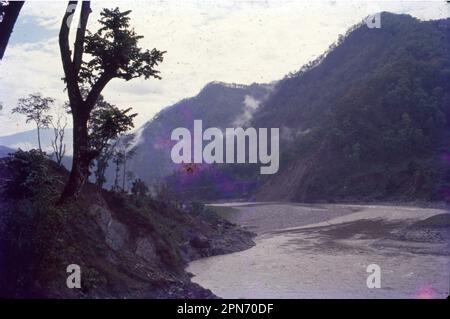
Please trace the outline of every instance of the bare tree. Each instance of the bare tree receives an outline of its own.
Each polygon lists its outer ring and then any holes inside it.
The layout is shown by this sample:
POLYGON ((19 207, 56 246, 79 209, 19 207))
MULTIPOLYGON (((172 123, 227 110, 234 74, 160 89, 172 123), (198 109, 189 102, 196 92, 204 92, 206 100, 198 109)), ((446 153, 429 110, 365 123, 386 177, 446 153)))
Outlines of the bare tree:
POLYGON ((64 158, 66 151, 66 145, 64 142, 65 129, 68 123, 66 114, 67 112, 64 107, 59 107, 57 111, 56 117, 56 121, 51 120, 51 124, 53 128, 54 134, 54 138, 51 142, 56 162, 60 165, 62 164, 62 159, 64 158))
POLYGON ((123 157, 123 169, 122 184, 122 188, 125 192, 126 190, 127 173, 132 173, 129 171, 127 171, 127 160, 128 160, 133 157, 136 153, 136 149, 134 148, 129 148, 129 146, 126 146, 128 147, 124 150, 123 157))
MULTIPOLYGON (((132 182, 136 180, 136 175, 131 171, 127 171, 126 174, 126 179, 130 186, 131 185, 134 183, 132 182)), ((127 192, 128 192, 126 188, 125 190, 127 192)))
POLYGON ((109 161, 113 158, 114 152, 114 147, 115 145, 113 141, 112 143, 108 143, 104 148, 101 153, 96 159, 95 166, 95 170, 94 172, 96 180, 95 182, 98 187, 102 188, 106 181, 106 171, 109 166, 109 161))
POLYGON ((123 153, 120 149, 116 148, 115 148, 113 152, 113 161, 115 165, 115 179, 114 183, 113 190, 118 191, 119 189, 119 179, 120 167, 123 163, 123 153))
POLYGON ((132 173, 127 170, 127 161, 136 154, 136 149, 131 146, 131 141, 130 136, 123 136, 117 142, 114 146, 113 156, 113 161, 116 166, 115 169, 115 175, 114 190, 120 190, 119 183, 119 174, 122 169, 122 184, 121 189, 126 192, 127 173, 132 173))

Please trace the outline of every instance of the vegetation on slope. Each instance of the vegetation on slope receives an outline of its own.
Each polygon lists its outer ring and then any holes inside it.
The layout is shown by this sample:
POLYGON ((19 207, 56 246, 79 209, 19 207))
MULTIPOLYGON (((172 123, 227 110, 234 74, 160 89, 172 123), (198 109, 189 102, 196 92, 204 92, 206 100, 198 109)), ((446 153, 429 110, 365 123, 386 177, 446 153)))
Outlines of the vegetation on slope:
POLYGON ((440 200, 448 198, 450 182, 449 168, 450 132, 448 124, 450 119, 450 19, 423 22, 409 16, 382 13, 382 29, 370 29, 362 25, 348 33, 333 50, 328 53, 321 63, 309 70, 280 82, 275 92, 256 115, 254 126, 272 126, 279 127, 292 134, 282 144, 281 172, 268 180, 257 196, 262 199, 289 199, 299 201, 334 200, 440 200))
POLYGON ((2 160, 0 164, 0 297, 37 297, 90 298, 95 297, 118 298, 134 297, 141 298, 206 298, 215 297, 212 293, 191 282, 189 276, 184 270, 186 263, 197 258, 245 249, 253 245, 252 234, 222 219, 199 204, 181 204, 153 198, 141 193, 133 195, 102 190, 89 183, 78 200, 72 204, 55 205, 68 174, 65 169, 48 160, 38 151, 24 152, 20 151, 2 160), (82 289, 68 289, 66 285, 67 274, 66 269, 69 264, 78 264, 82 271, 82 289))
MULTIPOLYGON (((400 15, 383 12, 381 16, 382 25, 380 29, 369 29, 365 23, 355 25, 320 57, 279 82, 266 94, 259 94, 260 104, 247 126, 256 127, 280 127, 280 171, 274 175, 264 176, 259 174, 259 165, 195 164, 180 167, 168 177, 170 170, 157 169, 175 198, 218 199, 242 198, 262 200, 323 201, 439 201, 448 199, 450 192, 450 129, 450 20, 421 21, 408 15, 400 15)), ((216 85, 206 87, 198 97, 184 101, 166 110, 144 130, 135 163, 140 176, 149 175, 144 165, 136 165, 140 161, 158 155, 153 162, 170 163, 170 144, 161 143, 161 135, 169 138, 172 127, 191 127, 194 119, 204 119, 204 126, 227 127, 238 111, 229 107, 241 104, 247 92, 239 89, 220 88, 216 85), (155 130, 160 136, 147 134, 158 123, 165 123, 155 130), (160 148, 144 156, 144 149, 151 149, 155 144, 160 148)))

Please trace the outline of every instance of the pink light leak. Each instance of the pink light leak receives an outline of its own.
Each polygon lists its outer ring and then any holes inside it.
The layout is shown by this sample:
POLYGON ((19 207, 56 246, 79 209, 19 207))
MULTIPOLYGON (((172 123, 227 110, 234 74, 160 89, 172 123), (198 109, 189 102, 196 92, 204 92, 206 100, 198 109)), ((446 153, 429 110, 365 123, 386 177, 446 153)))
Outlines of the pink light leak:
POLYGON ((416 296, 416 299, 432 299, 434 298, 436 294, 433 288, 429 285, 422 287, 417 291, 415 298, 416 296))
POLYGON ((164 138, 159 136, 155 138, 154 146, 155 149, 168 150, 169 150, 177 143, 169 138, 164 138))

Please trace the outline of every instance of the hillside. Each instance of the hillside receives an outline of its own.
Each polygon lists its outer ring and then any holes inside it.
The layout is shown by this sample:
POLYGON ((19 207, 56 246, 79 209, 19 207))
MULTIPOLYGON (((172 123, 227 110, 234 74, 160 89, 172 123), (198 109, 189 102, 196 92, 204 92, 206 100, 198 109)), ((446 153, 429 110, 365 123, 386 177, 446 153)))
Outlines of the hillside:
MULTIPOLYGON (((136 154, 127 164, 130 170, 149 185, 160 183, 163 178, 183 168, 179 165, 174 165, 169 154, 174 143, 170 138, 172 130, 178 127, 184 127, 192 131, 194 118, 203 120, 204 127, 217 127, 221 128, 232 127, 239 125, 248 125, 252 115, 261 103, 265 100, 272 89, 272 85, 253 84, 248 86, 213 82, 208 84, 194 97, 185 99, 164 109, 142 127, 133 135, 131 143, 136 149, 136 154)), ((112 164, 107 173, 109 182, 113 180, 114 168, 112 164)))
POLYGON ((20 151, 0 162, 0 297, 33 298, 215 298, 211 292, 191 282, 189 274, 183 269, 189 261, 202 257, 233 252, 251 247, 253 234, 220 218, 200 204, 191 203, 181 204, 143 195, 135 196, 101 190, 91 184, 87 185, 82 195, 75 203, 59 206, 55 204, 68 175, 66 170, 57 166, 36 151, 26 152, 20 151), (66 285, 66 267, 71 264, 80 265, 82 272, 82 289, 68 289, 66 285))
POLYGON ((257 193, 257 199, 307 201, 330 200, 447 200, 450 177, 448 168, 450 103, 450 19, 445 20, 422 22, 409 16, 382 13, 382 29, 369 29, 364 24, 349 32, 326 56, 317 66, 281 81, 274 92, 256 115, 252 125, 280 127, 293 134, 282 145, 281 171, 270 179, 257 193))
POLYGON ((448 124, 450 119, 450 20, 421 21, 410 16, 383 12, 381 29, 369 29, 364 23, 354 26, 320 57, 270 87, 260 85, 229 87, 219 83, 210 84, 196 97, 182 101, 164 110, 142 128, 137 136, 138 152, 130 166, 137 176, 149 183, 160 183, 162 179, 177 196, 185 198, 216 199, 243 197, 260 200, 331 201, 413 200, 436 201, 447 199, 450 177, 447 163, 450 150, 450 132, 448 124), (194 119, 203 119, 205 126, 227 127, 231 126, 278 127, 281 133, 280 150, 280 171, 272 176, 261 176, 253 165, 196 165, 188 170, 172 165, 170 158, 170 131, 176 127, 191 127, 194 119), (249 95, 259 102, 242 124, 235 120, 242 113, 249 95))
POLYGON ((14 150, 10 148, 0 145, 0 158, 5 157, 10 153, 15 151, 14 150))
MULTIPOLYGON (((364 22, 354 26, 323 54, 294 73, 273 84, 233 85, 217 82, 207 84, 197 96, 185 99, 163 110, 128 138, 137 154, 127 162, 127 169, 150 185, 156 186, 165 185, 175 198, 202 200, 241 198, 262 200, 319 201, 436 201, 447 200, 450 193, 450 172, 448 165, 450 154, 450 20, 422 21, 410 16, 383 12, 381 29, 369 29, 364 22), (169 139, 173 129, 179 127, 192 128, 194 119, 202 119, 204 127, 280 127, 280 170, 273 176, 259 175, 258 165, 174 165, 170 157, 170 150, 175 143, 169 139)), ((114 179, 115 168, 112 163, 107 172, 107 188, 114 179)), ((22 138, 2 137, 0 141, 10 146, 22 138)))

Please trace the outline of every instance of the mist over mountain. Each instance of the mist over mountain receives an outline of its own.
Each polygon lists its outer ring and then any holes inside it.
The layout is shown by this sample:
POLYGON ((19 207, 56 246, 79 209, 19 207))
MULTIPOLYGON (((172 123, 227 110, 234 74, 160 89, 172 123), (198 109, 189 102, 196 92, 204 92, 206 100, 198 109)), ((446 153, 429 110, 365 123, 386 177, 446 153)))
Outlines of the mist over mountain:
MULTIPOLYGON (((136 149, 136 155, 130 159, 127 165, 133 175, 142 179, 149 185, 159 185, 165 177, 177 171, 183 170, 183 165, 173 163, 170 155, 171 149, 175 142, 171 140, 171 133, 175 128, 184 127, 193 132, 194 119, 202 119, 204 128, 211 127, 225 128, 245 125, 249 124, 253 115, 259 106, 268 96, 273 88, 273 84, 258 84, 246 85, 228 84, 220 82, 213 82, 206 85, 197 96, 185 99, 164 109, 134 133, 130 145, 136 149)), ((114 179, 114 165, 110 165, 107 175, 109 183, 114 179)))
MULTIPOLYGON (((370 30, 363 22, 353 28, 319 58, 277 83, 272 93, 261 105, 253 115, 250 125, 254 127, 279 127, 281 134, 280 148, 281 152, 280 171, 272 176, 260 176, 256 169, 240 169, 255 191, 254 195, 257 200, 283 200, 306 201, 337 200, 440 200, 448 197, 450 182, 448 164, 449 159, 450 81, 450 20, 421 21, 410 16, 382 13, 382 28, 370 30)), ((230 194, 230 183, 237 181, 227 171, 232 170, 235 174, 237 165, 220 169, 219 178, 216 168, 211 174, 199 174, 194 185, 179 184, 186 178, 180 175, 170 183, 180 192, 210 198, 207 185, 215 189, 213 198, 227 198, 230 194)), ((244 192, 238 187, 244 197, 253 198, 251 189, 244 192)))
POLYGON ((382 13, 382 28, 369 29, 364 23, 354 26, 321 56, 269 88, 259 85, 231 87, 220 83, 210 83, 196 97, 184 100, 164 110, 142 128, 135 137, 138 151, 130 166, 135 174, 149 184, 162 178, 181 198, 229 198, 238 196, 263 200, 293 200, 297 201, 399 199, 441 199, 447 195, 448 169, 442 159, 448 160, 449 145, 450 95, 450 20, 421 21, 410 16, 382 13), (254 165, 198 165, 187 172, 178 166, 171 165, 170 152, 171 147, 170 134, 176 126, 192 129, 193 119, 202 119, 205 127, 223 128, 233 126, 280 127, 280 171, 272 176, 261 176, 254 165), (258 107, 247 108, 252 103, 258 107))

